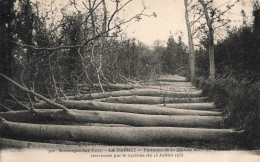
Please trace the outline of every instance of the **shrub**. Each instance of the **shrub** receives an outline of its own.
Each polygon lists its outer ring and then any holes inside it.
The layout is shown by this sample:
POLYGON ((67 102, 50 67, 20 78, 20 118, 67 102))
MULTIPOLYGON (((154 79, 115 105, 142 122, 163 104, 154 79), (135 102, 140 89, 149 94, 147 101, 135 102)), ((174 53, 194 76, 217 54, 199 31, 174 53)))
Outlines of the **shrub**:
POLYGON ((258 82, 253 82, 245 79, 241 80, 237 80, 233 77, 229 75, 230 76, 221 77, 217 78, 215 82, 211 82, 207 79, 201 78, 196 78, 194 81, 194 85, 195 85, 203 90, 205 95, 209 96, 210 101, 215 101, 216 107, 222 109, 224 114, 226 117, 225 124, 227 127, 231 127, 240 130, 245 130, 245 136, 242 143, 241 143, 244 147, 251 148, 259 147, 260 127, 260 83, 258 82))

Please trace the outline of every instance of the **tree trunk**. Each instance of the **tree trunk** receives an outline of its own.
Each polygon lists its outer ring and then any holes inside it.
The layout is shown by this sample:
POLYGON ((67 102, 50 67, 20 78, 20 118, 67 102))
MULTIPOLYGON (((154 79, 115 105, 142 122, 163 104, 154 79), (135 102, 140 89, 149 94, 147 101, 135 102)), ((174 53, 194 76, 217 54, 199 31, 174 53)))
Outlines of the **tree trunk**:
POLYGON ((164 107, 170 108, 183 109, 200 110, 212 110, 216 109, 216 107, 214 103, 214 102, 210 103, 178 103, 170 104, 166 104, 164 107))
POLYGON ((163 81, 178 82, 187 82, 188 80, 187 81, 185 77, 183 77, 176 75, 163 75, 159 77, 158 80, 159 81, 163 81))
POLYGON ((188 4, 187 0, 184 0, 185 10, 185 15, 187 30, 188 34, 189 48, 189 58, 191 77, 191 81, 192 83, 195 76, 195 56, 194 47, 193 40, 192 36, 190 23, 189 18, 188 8, 188 4))
POLYGON ((208 39, 209 37, 209 53, 210 69, 210 77, 209 77, 211 81, 214 81, 215 79, 215 68, 214 51, 214 30, 212 25, 213 21, 214 20, 210 19, 207 9, 207 4, 205 4, 203 0, 199 0, 199 1, 203 7, 204 12, 206 19, 207 24, 209 32, 208 39))
POLYGON ((215 80, 215 67, 214 52, 214 46, 213 39, 214 41, 213 33, 210 33, 211 36, 210 41, 211 43, 209 45, 209 53, 210 67, 210 80, 213 81, 215 80))
POLYGON ((159 81, 158 83, 162 85, 170 85, 178 87, 193 87, 192 83, 190 82, 177 82, 163 81, 159 81))
MULTIPOLYGON (((144 86, 137 84, 102 84, 102 87, 108 89, 124 90, 129 89, 139 88, 143 88, 144 86)), ((89 88, 89 85, 85 84, 78 84, 78 87, 85 87, 89 88)), ((98 84, 93 84, 93 87, 96 88, 100 88, 100 85, 98 84)))
POLYGON ((149 86, 143 88, 145 88, 156 89, 169 91, 170 89, 170 91, 179 92, 190 92, 199 91, 194 87, 180 87, 173 85, 164 86, 162 85, 151 85, 149 86))
MULTIPOLYGON (((80 101, 66 100, 61 103, 68 108, 72 109, 85 110, 93 110, 108 111, 125 112, 142 114, 161 115, 191 115, 210 116, 214 116, 221 115, 221 113, 219 112, 211 111, 207 111, 187 110, 177 109, 173 108, 161 107, 153 105, 139 105, 114 103, 110 103, 94 101, 80 101)), ((49 107, 51 106, 46 103, 38 103, 40 104, 35 104, 34 107, 40 109, 49 109, 54 107, 49 107)))
POLYGON ((120 103, 137 104, 156 104, 173 103, 190 103, 205 102, 207 99, 207 97, 188 98, 179 98, 161 97, 141 96, 124 96, 122 97, 111 97, 104 99, 97 99, 97 101, 107 102, 116 103, 120 103))
POLYGON ((45 140, 59 140, 80 141, 100 143, 110 144, 117 145, 146 145, 150 144, 167 142, 168 143, 174 142, 182 140, 189 141, 219 141, 234 137, 243 132, 236 131, 232 129, 214 129, 192 128, 161 127, 103 127, 81 126, 49 125, 36 124, 18 123, 6 121, 2 119, 0 128, 1 132, 1 137, 18 137, 26 139, 33 139, 38 141, 45 140))
MULTIPOLYGON (((191 116, 181 115, 177 116, 169 115, 156 115, 138 114, 121 112, 99 111, 72 110, 69 112, 64 112, 63 110, 54 109, 50 110, 40 110, 34 113, 35 119, 31 117, 31 121, 29 121, 23 117, 23 121, 31 122, 36 122, 36 123, 40 122, 49 123, 55 122, 64 124, 65 123, 93 123, 116 124, 122 124, 139 127, 143 126, 150 127, 154 126, 171 127, 200 127, 215 128, 219 128, 223 127, 223 123, 224 121, 222 117, 214 116, 191 116)), ((23 116, 18 113, 0 113, 4 116, 10 120, 20 122, 18 118, 12 118, 11 119, 12 115, 8 116, 8 114, 13 114, 13 117, 18 116, 16 117, 23 116)), ((28 114, 31 114, 31 111, 27 111, 28 114)), ((20 112, 24 114, 21 110, 20 112)))
MULTIPOLYGON (((23 141, 10 139, 4 138, 0 138, 0 149, 4 149, 8 148, 8 149, 12 148, 17 149, 36 149, 55 150, 86 150, 94 148, 96 145, 100 145, 102 144, 87 142, 76 142, 66 141, 62 141, 62 144, 46 143, 35 142, 27 141, 23 141)), ((59 140, 55 141, 55 142, 59 141, 60 142, 59 140)), ((50 142, 52 142, 51 140, 50 142)))
MULTIPOLYGON (((87 94, 80 96, 67 96, 67 99, 89 100, 92 99, 98 99, 110 97, 131 96, 135 95, 142 96, 156 96, 175 97, 197 97, 202 95, 202 91, 200 90, 195 91, 191 92, 175 92, 163 90, 155 89, 134 89, 132 90, 128 90, 114 91, 101 93, 97 93, 87 94)), ((63 97, 58 98, 64 100, 65 98, 63 97)))

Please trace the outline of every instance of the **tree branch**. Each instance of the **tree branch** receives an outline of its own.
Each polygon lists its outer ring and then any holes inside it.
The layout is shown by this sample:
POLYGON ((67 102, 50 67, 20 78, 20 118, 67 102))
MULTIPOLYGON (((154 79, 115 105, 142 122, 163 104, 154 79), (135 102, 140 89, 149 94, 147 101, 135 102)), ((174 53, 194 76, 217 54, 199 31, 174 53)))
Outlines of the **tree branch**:
POLYGON ((13 111, 13 110, 5 106, 0 103, 0 106, 4 108, 5 110, 9 111, 13 111))
POLYGON ((56 107, 63 109, 65 111, 69 112, 70 110, 64 106, 60 104, 54 102, 35 92, 31 90, 29 90, 29 89, 22 86, 10 78, 5 75, 1 73, 0 72, 0 76, 4 78, 9 81, 17 87, 24 91, 33 95, 39 98, 40 98, 46 102, 56 107))

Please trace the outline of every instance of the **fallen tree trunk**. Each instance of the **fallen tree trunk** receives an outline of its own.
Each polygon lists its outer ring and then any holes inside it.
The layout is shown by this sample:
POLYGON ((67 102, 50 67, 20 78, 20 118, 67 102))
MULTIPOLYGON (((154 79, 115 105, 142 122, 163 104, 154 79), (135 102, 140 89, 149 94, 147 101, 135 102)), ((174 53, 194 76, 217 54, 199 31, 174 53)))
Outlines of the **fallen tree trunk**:
MULTIPOLYGON (((69 100, 65 100, 60 103, 70 109, 89 110, 111 111, 125 112, 134 113, 144 114, 161 115, 190 115, 211 116, 217 116, 222 114, 220 112, 210 111, 206 111, 188 110, 184 110, 171 108, 161 107, 153 105, 144 105, 132 104, 110 103, 95 101, 79 101, 69 100)), ((43 109, 50 108, 55 108, 53 107, 49 107, 51 106, 46 103, 42 102, 34 105, 35 108, 43 109)))
POLYGON ((125 96, 123 97, 111 97, 103 99, 97 99, 97 101, 107 102, 116 103, 120 103, 137 104, 156 104, 173 103, 190 103, 205 102, 207 99, 207 97, 188 98, 179 98, 161 97, 141 96, 125 96))
POLYGON ((192 82, 177 82, 163 81, 159 81, 158 83, 162 85, 170 85, 178 87, 192 87, 194 86, 190 83, 192 82))
MULTIPOLYGON (((145 87, 139 84, 130 84, 126 83, 128 84, 102 84, 102 87, 108 89, 113 89, 124 90, 137 88, 141 88, 145 87)), ((84 87, 82 88, 87 87, 89 88, 90 87, 86 84, 78 84, 78 87, 84 87)), ((96 88, 100 88, 100 85, 98 84, 93 84, 93 87, 96 88)))
POLYGON ((74 150, 85 150, 94 148, 96 145, 100 145, 102 144, 87 142, 79 142, 63 141, 61 142, 68 143, 70 144, 58 144, 34 142, 29 141, 13 140, 15 139, 0 138, 0 148, 4 149, 8 149, 12 148, 17 149, 46 149, 51 150, 49 149, 62 150, 71 150, 71 152, 74 150), (89 147, 93 146, 92 147, 92 148, 89 147))
POLYGON ((180 92, 190 92, 197 91, 199 90, 194 87, 183 87, 169 86, 154 84, 156 85, 150 85, 143 88, 156 89, 169 91, 180 92))
POLYGON ((170 103, 163 105, 160 106, 163 107, 172 108, 179 109, 184 109, 199 110, 209 110, 216 109, 216 107, 214 103, 215 102, 212 102, 208 103, 178 103, 168 104, 170 103))
POLYGON ((80 126, 51 125, 30 124, 24 123, 18 123, 6 121, 1 118, 1 137, 9 136, 14 137, 18 137, 26 139, 34 139, 39 141, 44 140, 59 140, 82 141, 100 143, 110 144, 117 145, 147 145, 153 143, 175 142, 179 140, 186 141, 220 141, 226 139, 231 138, 243 132, 236 131, 231 129, 214 129, 192 128, 159 127, 102 127, 80 126))
POLYGON ((178 82, 188 82, 188 80, 184 77, 178 76, 174 75, 176 76, 160 76, 158 79, 158 81, 163 81, 178 82))
MULTIPOLYGON (((131 96, 133 95, 144 96, 156 96, 175 97, 197 97, 201 95, 202 93, 202 91, 201 90, 190 92, 175 92, 163 90, 153 89, 133 89, 131 90, 112 91, 111 92, 97 93, 87 94, 80 96, 67 96, 68 99, 73 100, 71 99, 83 100, 98 99, 110 97, 131 96)), ((64 100, 66 98, 62 97, 60 99, 64 100)))
MULTIPOLYGON (((34 114, 36 118, 28 118, 31 120, 26 121, 25 117, 22 121, 28 122, 50 122, 54 121, 56 122, 65 123, 62 121, 67 121, 75 123, 94 123, 117 124, 124 124, 134 126, 162 126, 191 127, 198 127, 219 128, 224 125, 224 121, 222 117, 212 116, 186 116, 158 115, 136 114, 131 113, 119 112, 97 111, 92 111, 72 110, 69 112, 64 111, 55 109, 56 110, 40 110, 34 114)), ((2 113, 0 115, 7 118, 8 120, 20 122, 18 118, 11 118, 12 114, 8 116, 2 113)), ((17 117, 17 116, 21 115, 19 113, 15 114, 13 112, 13 116, 17 117)), ((25 113, 26 112, 20 111, 24 116, 25 113)), ((29 114, 31 112, 25 111, 29 114)))

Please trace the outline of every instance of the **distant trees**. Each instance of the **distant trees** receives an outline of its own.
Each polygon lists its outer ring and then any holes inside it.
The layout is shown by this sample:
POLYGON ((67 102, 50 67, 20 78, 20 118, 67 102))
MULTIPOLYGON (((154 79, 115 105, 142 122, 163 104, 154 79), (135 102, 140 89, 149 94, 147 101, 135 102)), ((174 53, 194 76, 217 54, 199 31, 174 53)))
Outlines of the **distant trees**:
POLYGON ((187 67, 188 57, 187 49, 183 42, 182 43, 181 37, 178 38, 178 42, 175 41, 172 35, 170 35, 168 39, 167 45, 165 50, 163 51, 161 60, 162 62, 162 71, 163 73, 176 74, 177 71, 181 69, 186 70, 187 67))

